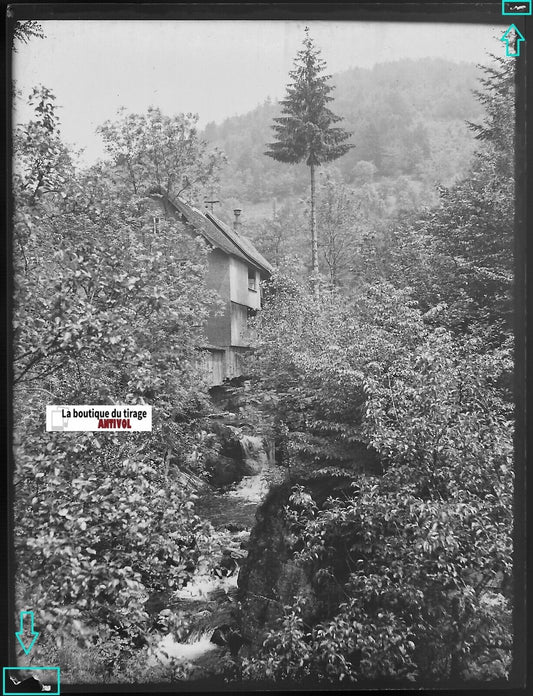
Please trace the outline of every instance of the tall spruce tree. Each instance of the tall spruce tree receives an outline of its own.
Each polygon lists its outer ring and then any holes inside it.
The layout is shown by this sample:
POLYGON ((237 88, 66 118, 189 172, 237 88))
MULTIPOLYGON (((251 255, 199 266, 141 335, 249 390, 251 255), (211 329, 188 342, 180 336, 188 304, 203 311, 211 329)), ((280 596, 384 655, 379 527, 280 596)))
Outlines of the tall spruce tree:
POLYGON ((514 178, 515 152, 515 119, 516 115, 515 102, 515 63, 489 53, 493 64, 477 66, 482 70, 483 75, 480 79, 481 89, 473 92, 485 108, 485 118, 484 123, 478 124, 467 121, 468 126, 472 129, 477 139, 485 143, 494 153, 494 163, 496 174, 501 179, 514 178))
POLYGON ((276 135, 276 141, 269 144, 265 154, 279 161, 287 163, 297 163, 303 161, 310 167, 311 193, 311 218, 312 266, 315 289, 318 270, 318 241, 316 225, 315 200, 315 168, 323 163, 337 159, 354 146, 345 142, 352 135, 341 128, 333 126, 342 119, 333 113, 327 106, 333 99, 330 94, 334 88, 327 83, 331 76, 323 74, 326 64, 309 34, 309 28, 306 26, 303 47, 298 53, 294 62, 294 68, 288 73, 293 82, 288 84, 286 97, 282 102, 282 115, 274 119, 276 123, 272 126, 276 135))

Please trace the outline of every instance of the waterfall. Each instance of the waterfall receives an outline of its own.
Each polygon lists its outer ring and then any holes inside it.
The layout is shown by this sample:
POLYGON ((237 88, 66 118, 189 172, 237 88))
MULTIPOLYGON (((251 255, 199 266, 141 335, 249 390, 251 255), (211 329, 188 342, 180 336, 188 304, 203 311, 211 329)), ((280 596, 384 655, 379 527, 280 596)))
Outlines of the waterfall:
POLYGON ((226 594, 229 589, 237 586, 237 573, 234 573, 227 577, 221 578, 208 574, 197 574, 185 587, 175 591, 173 596, 177 599, 186 600, 206 600, 214 591, 221 590, 226 594))
POLYGON ((268 458, 263 438, 259 437, 242 434, 239 440, 244 464, 245 474, 247 476, 259 474, 268 463, 268 458))
POLYGON ((212 634, 214 629, 212 628, 198 628, 192 630, 186 638, 184 643, 187 645, 193 645, 201 643, 207 639, 210 640, 212 634))
POLYGON ((179 482, 183 487, 187 486, 198 503, 197 510, 203 505, 205 518, 211 521, 215 527, 214 548, 210 541, 208 552, 201 555, 194 573, 185 586, 173 591, 171 599, 174 606, 178 606, 183 620, 178 639, 173 635, 154 634, 151 641, 149 666, 168 668, 174 659, 192 679, 221 671, 221 656, 229 650, 233 656, 242 646, 242 639, 235 624, 234 615, 240 561, 245 557, 250 528, 253 524, 256 509, 267 493, 272 481, 282 474, 272 455, 272 444, 261 437, 243 433, 242 428, 227 425, 220 441, 226 448, 221 460, 231 459, 238 468, 240 480, 231 482, 223 492, 215 491, 203 495, 195 490, 197 482, 191 472, 181 472, 179 482), (223 563, 229 554, 235 563, 223 563))
POLYGON ((216 645, 210 641, 214 629, 211 628, 200 631, 194 631, 189 635, 184 643, 176 642, 171 634, 163 637, 156 646, 152 650, 152 654, 149 660, 150 666, 165 665, 169 664, 172 659, 191 661, 196 659, 207 653, 217 649, 216 645))

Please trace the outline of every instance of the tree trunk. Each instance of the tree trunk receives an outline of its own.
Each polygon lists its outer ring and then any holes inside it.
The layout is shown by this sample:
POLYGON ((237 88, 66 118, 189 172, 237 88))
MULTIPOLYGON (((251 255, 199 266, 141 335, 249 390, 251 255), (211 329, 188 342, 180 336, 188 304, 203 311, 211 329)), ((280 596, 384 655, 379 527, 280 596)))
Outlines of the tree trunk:
POLYGON ((316 225, 315 198, 315 164, 310 164, 311 188, 311 232, 312 254, 312 283, 315 296, 318 296, 318 243, 316 225))

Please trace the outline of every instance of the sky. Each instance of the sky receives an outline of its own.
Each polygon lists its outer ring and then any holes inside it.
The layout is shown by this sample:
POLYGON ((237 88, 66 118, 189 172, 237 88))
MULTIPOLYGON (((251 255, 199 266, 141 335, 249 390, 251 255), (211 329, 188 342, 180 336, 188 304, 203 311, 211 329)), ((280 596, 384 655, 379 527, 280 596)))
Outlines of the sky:
MULTIPOLYGON (((41 84, 52 90, 59 106, 63 137, 66 142, 84 150, 82 161, 91 163, 104 154, 100 138, 95 132, 98 125, 115 117, 120 106, 135 114, 145 112, 149 106, 159 107, 167 115, 188 112, 199 113, 201 126, 211 121, 220 122, 233 115, 245 113, 270 98, 283 98, 294 58, 301 45, 306 24, 326 61, 328 73, 406 58, 442 57, 457 62, 487 62, 487 52, 505 56, 505 46, 500 40, 506 26, 383 22, 204 20, 107 20, 41 21, 46 39, 33 38, 26 44, 18 44, 13 57, 13 78, 25 97, 34 86, 41 84)), ((18 100, 15 104, 15 123, 28 120, 32 113, 18 100)))

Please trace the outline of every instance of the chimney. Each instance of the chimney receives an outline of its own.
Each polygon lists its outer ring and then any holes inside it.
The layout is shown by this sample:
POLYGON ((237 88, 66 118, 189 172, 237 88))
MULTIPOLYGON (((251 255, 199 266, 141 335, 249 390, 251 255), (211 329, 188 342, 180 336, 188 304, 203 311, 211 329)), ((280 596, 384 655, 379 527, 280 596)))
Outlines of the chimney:
POLYGON ((242 209, 238 208, 237 208, 233 210, 235 218, 233 225, 235 230, 237 231, 239 226, 241 225, 240 218, 241 212, 242 214, 242 209))

